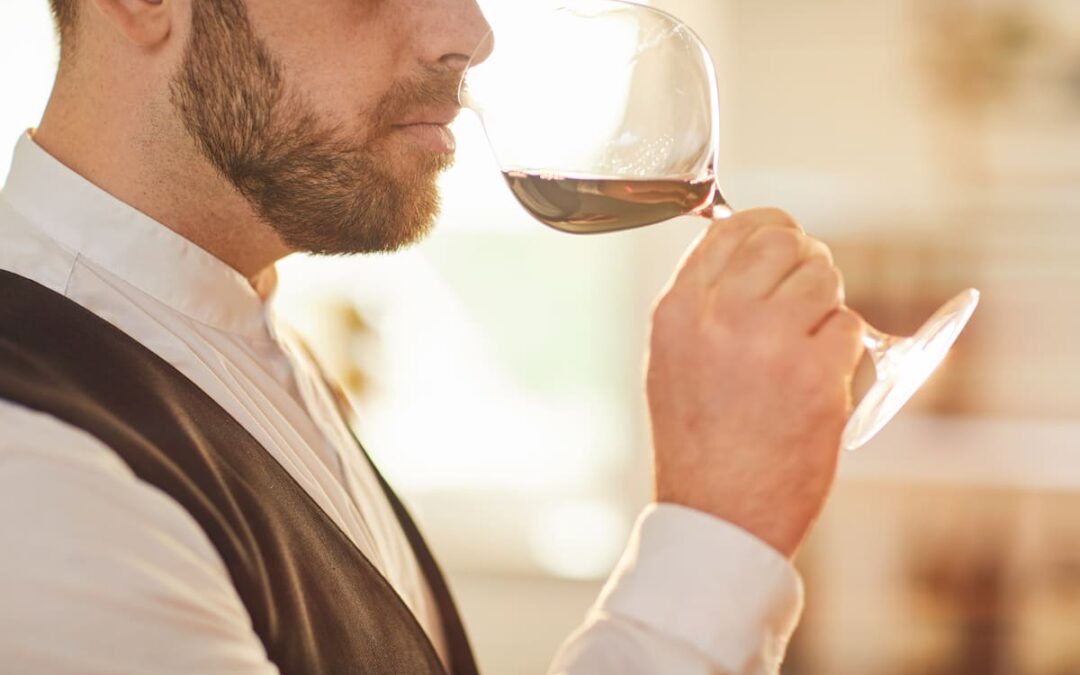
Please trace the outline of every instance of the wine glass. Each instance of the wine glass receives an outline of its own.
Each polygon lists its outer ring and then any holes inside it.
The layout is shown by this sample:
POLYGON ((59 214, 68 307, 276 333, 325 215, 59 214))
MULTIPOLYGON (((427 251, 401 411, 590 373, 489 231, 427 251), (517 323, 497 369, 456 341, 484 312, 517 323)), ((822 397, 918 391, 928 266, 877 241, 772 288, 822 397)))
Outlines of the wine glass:
MULTIPOLYGON (((460 90, 460 103, 478 114, 508 186, 525 209, 543 223, 561 231, 579 234, 611 232, 653 224, 684 215, 725 218, 732 212, 717 184, 714 168, 719 151, 717 83, 712 61, 701 39, 685 24, 661 10, 621 0, 534 0, 493 4, 486 12, 493 29, 474 54, 460 90)), ((862 339, 876 368, 876 381, 851 415, 841 445, 848 450, 862 446, 887 424, 940 364, 978 305, 979 293, 969 288, 946 303, 910 338, 896 338, 866 326, 862 339)))

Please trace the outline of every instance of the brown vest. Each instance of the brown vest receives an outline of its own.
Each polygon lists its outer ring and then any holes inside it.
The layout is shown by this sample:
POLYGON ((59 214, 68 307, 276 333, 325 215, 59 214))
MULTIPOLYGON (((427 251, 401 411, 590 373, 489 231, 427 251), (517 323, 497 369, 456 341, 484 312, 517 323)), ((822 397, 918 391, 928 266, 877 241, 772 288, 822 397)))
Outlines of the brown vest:
MULTIPOLYGON (((17 275, 0 270, 0 397, 83 429, 111 448, 143 480, 168 494, 194 517, 219 552, 270 658, 284 675, 332 675, 363 674, 440 675, 446 673, 431 643, 401 598, 352 542, 297 483, 236 420, 172 366, 105 321, 57 293, 17 275)), ((447 639, 453 675, 474 675, 477 671, 463 627, 441 573, 411 518, 380 475, 380 480, 435 596, 447 639)))

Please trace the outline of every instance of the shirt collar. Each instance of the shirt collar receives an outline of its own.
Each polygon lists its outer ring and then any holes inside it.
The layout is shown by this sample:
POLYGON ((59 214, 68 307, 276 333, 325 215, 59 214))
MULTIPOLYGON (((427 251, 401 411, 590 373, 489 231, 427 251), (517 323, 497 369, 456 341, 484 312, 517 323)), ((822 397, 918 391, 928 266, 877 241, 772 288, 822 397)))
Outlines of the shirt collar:
POLYGON ((143 292, 196 321, 224 331, 250 337, 268 338, 272 336, 269 326, 268 307, 244 277, 229 265, 190 241, 93 184, 54 158, 38 145, 27 131, 18 141, 8 179, 2 194, 11 206, 70 252, 88 260, 143 292))

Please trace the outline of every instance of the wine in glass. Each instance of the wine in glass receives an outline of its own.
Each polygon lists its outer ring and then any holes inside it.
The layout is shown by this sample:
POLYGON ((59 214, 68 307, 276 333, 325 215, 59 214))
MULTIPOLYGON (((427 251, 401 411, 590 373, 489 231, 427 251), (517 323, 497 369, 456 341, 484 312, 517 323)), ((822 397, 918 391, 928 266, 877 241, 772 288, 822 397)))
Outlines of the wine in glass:
MULTIPOLYGON (((656 8, 619 0, 533 0, 494 4, 487 12, 493 30, 479 47, 467 71, 460 92, 461 105, 478 113, 509 188, 526 210, 543 223, 562 231, 579 234, 613 232, 654 224, 684 215, 726 217, 732 212, 717 184, 715 166, 719 151, 717 83, 712 60, 701 39, 685 23, 656 8)), ((866 326, 863 341, 876 369, 877 379, 849 419, 841 443, 847 450, 862 446, 888 423, 939 365, 977 307, 980 294, 970 288, 946 303, 910 338, 895 338, 866 326)))

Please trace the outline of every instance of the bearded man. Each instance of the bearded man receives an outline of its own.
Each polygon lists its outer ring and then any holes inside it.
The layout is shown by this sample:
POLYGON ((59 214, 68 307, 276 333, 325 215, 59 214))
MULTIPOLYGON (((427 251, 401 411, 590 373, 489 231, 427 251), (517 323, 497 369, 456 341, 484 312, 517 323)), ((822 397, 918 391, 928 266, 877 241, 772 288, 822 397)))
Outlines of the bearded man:
MULTIPOLYGON (((21 137, 0 203, 0 668, 4 673, 212 675, 477 672, 473 656, 446 582, 407 512, 351 436, 316 365, 269 309, 276 261, 292 252, 351 254, 393 251, 423 238, 437 213, 436 174, 452 160, 457 86, 470 57, 490 30, 473 0, 51 0, 61 38, 61 62, 53 94, 39 127, 21 137)), ((674 274, 653 315, 647 382, 655 461, 655 498, 638 521, 624 557, 593 609, 553 660, 553 673, 776 673, 801 607, 801 586, 790 560, 820 509, 832 481, 862 323, 842 305, 842 285, 827 250, 778 210, 755 210, 709 226, 674 274)))

